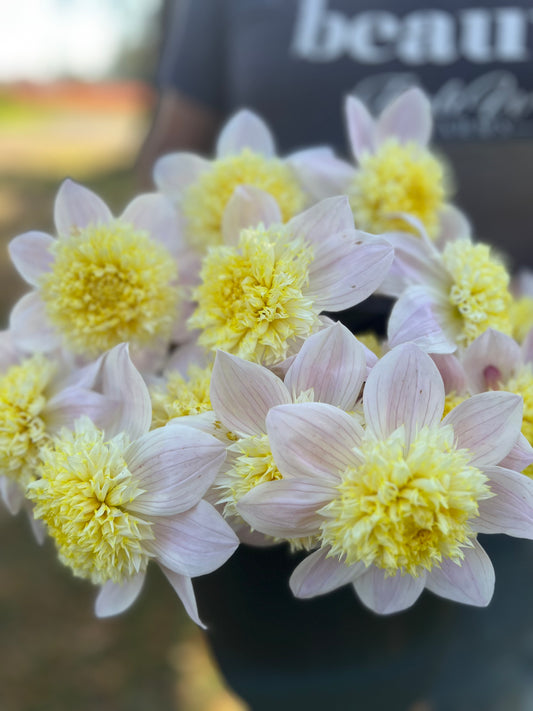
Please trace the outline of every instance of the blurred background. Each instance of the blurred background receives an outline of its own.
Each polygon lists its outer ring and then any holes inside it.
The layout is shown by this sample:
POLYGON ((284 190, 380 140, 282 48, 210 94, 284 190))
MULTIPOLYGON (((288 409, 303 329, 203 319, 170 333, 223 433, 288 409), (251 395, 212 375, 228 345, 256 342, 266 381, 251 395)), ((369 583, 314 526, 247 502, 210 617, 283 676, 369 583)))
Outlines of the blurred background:
MULTIPOLYGON (((116 213, 139 191, 132 167, 146 134, 155 99, 151 85, 158 55, 161 32, 168 9, 160 0, 3 0, 1 6, 0 41, 0 314, 4 328, 12 305, 27 288, 8 261, 6 246, 12 237, 29 229, 53 231, 53 201, 61 180, 68 176, 98 192, 116 213)), ((94 589, 91 585, 73 578, 57 561, 53 545, 37 546, 25 515, 13 518, 0 508, 0 711, 145 711, 149 709, 191 711, 236 711, 245 707, 225 691, 199 631, 187 619, 175 595, 156 567, 148 572, 147 585, 135 607, 117 619, 98 621, 93 617, 94 589)))

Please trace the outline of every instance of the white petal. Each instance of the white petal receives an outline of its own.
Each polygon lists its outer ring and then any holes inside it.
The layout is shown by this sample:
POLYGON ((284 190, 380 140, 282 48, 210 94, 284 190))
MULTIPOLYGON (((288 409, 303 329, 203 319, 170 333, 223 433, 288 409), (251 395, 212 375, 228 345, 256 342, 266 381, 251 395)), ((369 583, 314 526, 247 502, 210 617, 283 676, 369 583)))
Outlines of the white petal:
POLYGON ((515 471, 501 467, 485 467, 483 471, 489 478, 489 487, 496 496, 479 502, 479 516, 472 520, 474 530, 481 533, 502 533, 512 536, 529 539, 533 539, 533 480, 526 476, 515 471))
POLYGON ((467 349, 463 357, 463 365, 468 378, 471 392, 478 393, 501 386, 505 389, 505 382, 510 379, 522 362, 520 346, 509 336, 489 328, 474 340, 467 349))
POLYGON ((381 439, 385 439, 401 425, 405 425, 406 443, 407 447, 421 427, 435 425, 441 420, 444 406, 444 386, 437 368, 429 356, 412 344, 405 344, 394 349, 385 355, 373 368, 366 383, 363 399, 363 405, 367 426, 381 439))
POLYGON ((9 243, 8 248, 10 257, 15 267, 21 276, 32 286, 37 286, 40 278, 45 272, 49 271, 53 258, 50 249, 56 240, 49 235, 42 232, 32 231, 20 235, 16 237, 9 243))
POLYGON ((319 549, 308 556, 298 565, 290 577, 289 584, 294 595, 298 598, 310 598, 328 593, 346 584, 353 582, 360 575, 364 573, 366 569, 363 563, 359 563, 349 566, 333 556, 328 557, 328 549, 319 549))
POLYGON ((237 505, 237 510, 248 524, 253 528, 267 535, 284 538, 301 537, 318 534, 323 518, 316 514, 318 510, 331 501, 335 494, 334 488, 306 481, 289 479, 269 482, 256 486, 243 496, 237 505))
POLYGON ((33 291, 24 295, 14 306, 10 315, 10 328, 15 345, 22 350, 33 352, 50 352, 59 346, 60 341, 58 336, 49 324, 46 314, 44 304, 38 292, 33 291))
POLYGON ((8 369, 19 362, 20 355, 14 343, 12 332, 8 329, 4 330, 0 330, 0 375, 8 369))
POLYGON ((192 153, 184 152, 177 152, 169 154, 163 156, 156 161, 154 168, 154 181, 159 190, 173 200, 179 199, 187 188, 199 178, 202 173, 209 169, 211 165, 210 161, 203 158, 192 153))
POLYGON ((434 568, 427 574, 426 587, 432 592, 442 597, 461 603, 483 607, 488 605, 493 595, 495 579, 494 569, 488 556, 476 540, 473 548, 464 549, 464 559, 459 565, 447 559, 443 561, 440 568, 434 568))
POLYGON ((449 280, 442 266, 442 259, 431 244, 427 243, 422 239, 411 234, 399 232, 392 232, 382 235, 394 248, 395 257, 392 269, 385 283, 380 289, 381 293, 392 296, 399 296, 408 285, 429 285, 433 288, 443 291, 447 291, 449 287, 449 280), (393 286, 390 284, 394 277, 393 286))
POLYGON ((439 246, 441 247, 450 241, 457 239, 470 239, 472 234, 472 230, 469 222, 466 216, 456 207, 450 204, 446 204, 440 213, 439 226, 439 230, 437 238, 439 246))
POLYGON ((203 629, 207 629, 205 624, 201 621, 199 617, 195 595, 191 579, 189 576, 181 575, 160 564, 161 569, 174 589, 181 601, 187 613, 192 620, 203 629))
POLYGON ((533 448, 525 436, 521 433, 513 447, 507 456, 499 462, 499 466, 521 472, 528 466, 533 463, 533 448))
POLYGON ((450 424, 454 427, 456 447, 468 449, 472 455, 471 463, 476 466, 492 465, 499 464, 509 453, 519 437, 522 420, 523 402, 521 397, 511 393, 499 391, 474 395, 457 406, 444 418, 443 425, 450 424))
POLYGON ((399 572, 394 576, 387 577, 384 571, 373 566, 357 578, 353 584, 356 592, 365 606, 379 614, 392 614, 407 609, 415 603, 424 588, 426 577, 424 573, 415 578, 408 574, 402 576, 399 572))
POLYGON ((209 573, 221 566, 233 554, 239 543, 238 538, 214 507, 203 500, 193 508, 176 516, 153 518, 151 522, 155 540, 146 542, 146 547, 154 553, 161 564, 177 573, 192 577, 209 573))
POLYGON ((308 242, 314 244, 315 248, 319 248, 325 239, 331 235, 354 229, 353 215, 347 196, 337 196, 322 200, 290 220, 287 224, 293 237, 297 238, 302 237, 308 242))
POLYGON ((363 432, 359 424, 344 411, 325 403, 301 403, 303 404, 283 405, 272 409, 267 416, 267 431, 275 462, 283 476, 289 478, 295 477, 324 485, 337 485, 341 473, 358 462, 352 449, 360 444, 363 432))
POLYGON ((224 126, 217 141, 216 152, 217 157, 221 158, 240 153, 243 149, 248 148, 254 152, 270 157, 274 155, 275 149, 273 137, 270 130, 264 121, 256 114, 249 110, 245 109, 235 114, 224 126))
POLYGON ((50 433, 56 433, 63 427, 71 427, 74 420, 84 415, 88 416, 98 427, 105 428, 114 409, 105 396, 96 392, 75 386, 71 386, 61 391, 48 400, 43 414, 46 420, 47 428, 50 433))
POLYGON ((299 182, 307 193, 316 201, 342 194, 348 191, 351 182, 355 176, 355 168, 350 164, 336 157, 330 147, 319 147, 298 151, 287 157, 286 161, 295 173, 299 182))
POLYGON ((109 581, 102 586, 95 602, 95 615, 100 618, 116 615, 127 609, 135 600, 138 596, 142 587, 145 576, 145 572, 133 576, 122 583, 117 583, 109 581))
POLYGON ((13 515, 18 514, 24 501, 24 493, 22 487, 10 477, 0 474, 0 494, 5 505, 9 512, 13 515))
POLYGON ((353 156, 357 162, 365 152, 373 152, 375 148, 375 122, 365 106, 357 97, 351 95, 347 97, 345 104, 345 112, 348 135, 353 156))
POLYGON ((241 185, 236 188, 226 206, 222 217, 222 230, 224 243, 230 245, 237 245, 241 230, 250 227, 254 227, 261 223, 266 227, 283 222, 280 209, 274 197, 267 192, 256 187, 247 185, 241 185))
POLYGON ((425 147, 429 141, 432 130, 432 118, 431 105, 426 95, 419 88, 413 87, 404 92, 385 108, 376 122, 376 137, 379 144, 390 137, 394 137, 403 142, 413 141, 425 147))
POLYGON ((89 225, 106 224, 112 221, 113 217, 109 209, 103 200, 91 190, 67 178, 62 184, 55 199, 54 216, 57 232, 60 237, 68 237, 74 229, 83 229, 89 225))
POLYGON ((196 505, 214 481, 226 454, 225 447, 218 440, 199 430, 177 424, 151 431, 131 444, 124 455, 129 469, 137 481, 138 485, 144 492, 127 504, 128 510, 143 514, 162 516, 177 514, 187 510, 196 505))
POLYGON ((437 367, 442 377, 446 393, 453 393, 461 394, 466 393, 467 389, 466 377, 462 363, 455 355, 449 354, 432 354, 431 356, 437 367))
POLYGON ((266 432, 265 419, 270 408, 277 405, 290 403, 291 399, 287 389, 281 380, 267 369, 257 364, 252 363, 218 350, 215 360, 211 382, 211 402, 217 416, 227 428, 249 436, 266 432))
POLYGON ((366 356, 364 348, 347 328, 339 323, 322 330, 307 339, 286 374, 285 384, 293 397, 313 387, 315 401, 328 403, 348 411, 353 409, 366 375, 366 356))
POLYGON ((423 286, 413 286, 406 289, 394 305, 389 318, 388 329, 388 339, 390 348, 394 348, 402 344, 411 343, 416 345, 427 353, 453 353, 457 347, 455 343, 449 339, 434 312, 434 307, 430 295, 423 286))
POLYGON ((131 224, 134 228, 145 231, 154 239, 163 244, 172 255, 176 256, 183 249, 184 245, 175 209, 169 199, 160 193, 138 195, 133 201, 128 204, 120 218, 121 223, 131 224))

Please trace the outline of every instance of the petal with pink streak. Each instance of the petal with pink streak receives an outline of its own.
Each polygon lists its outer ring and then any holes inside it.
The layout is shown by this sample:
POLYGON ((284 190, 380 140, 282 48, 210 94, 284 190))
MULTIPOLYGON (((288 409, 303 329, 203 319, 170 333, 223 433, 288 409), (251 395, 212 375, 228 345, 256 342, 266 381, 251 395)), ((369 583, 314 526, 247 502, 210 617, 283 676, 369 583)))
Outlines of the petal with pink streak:
POLYGON ((457 348, 456 344, 447 336, 434 312, 434 305, 428 291, 422 286, 412 286, 405 290, 393 306, 388 323, 388 336, 389 346, 393 348, 408 343, 414 344, 427 353, 453 353, 457 348))
POLYGON ((153 173, 154 181, 159 190, 169 197, 173 201, 179 200, 185 190, 201 176, 206 171, 210 169, 211 165, 210 161, 192 153, 186 152, 175 152, 163 156, 158 159, 155 164, 153 173))
POLYGON ((359 562, 349 566, 344 563, 334 556, 328 556, 329 549, 319 549, 308 556, 297 566, 290 578, 289 583, 291 590, 296 597, 301 599, 310 598, 328 593, 354 581, 367 570, 364 564, 359 562))
POLYGON ((449 354, 432 354, 431 356, 439 371, 443 380, 446 394, 453 392, 459 394, 466 393, 467 389, 466 377, 462 363, 455 355, 449 354))
POLYGON ((399 232, 391 232, 383 235, 393 247, 395 256, 393 266, 384 284, 380 288, 381 293, 392 296, 400 296, 409 285, 429 284, 434 288, 447 291, 449 287, 449 278, 442 266, 442 260, 432 245, 428 244, 423 240, 413 235, 399 232))
POLYGON ((346 122, 349 140, 352 153, 356 161, 359 161, 361 157, 364 153, 375 151, 375 124, 374 120, 363 103, 356 97, 351 95, 346 98, 345 107, 345 112, 346 122))
POLYGON ((241 229, 258 226, 261 222, 265 227, 283 222, 280 209, 274 197, 267 192, 256 187, 247 185, 243 185, 236 188, 227 204, 223 214, 222 223, 222 230, 224 243, 230 245, 237 245, 241 229))
POLYGON ((499 462, 499 466, 521 472, 528 466, 533 463, 533 448, 525 436, 521 433, 513 447, 507 456, 499 462))
POLYGON ((328 403, 348 411, 353 409, 367 373, 365 349, 347 328, 339 323, 322 330, 307 339, 286 374, 285 384, 293 397, 311 388, 314 392, 314 401, 328 403))
POLYGON ((267 369, 257 364, 246 361, 219 350, 216 355, 211 382, 210 394, 212 406, 217 416, 228 429, 247 435, 263 434, 266 430, 265 419, 270 408, 277 405, 290 403, 291 399, 288 390, 281 380, 267 369))
POLYGON ((359 576, 353 583, 355 591, 365 606, 379 614, 392 614, 409 608, 416 602, 423 590, 426 580, 426 576, 423 572, 416 578, 407 574, 402 576, 399 571, 395 576, 387 576, 386 572, 372 565, 366 573, 359 576))
POLYGON ((33 291, 26 294, 15 304, 10 315, 10 328, 15 346, 20 349, 31 352, 49 352, 60 346, 60 338, 49 324, 46 314, 44 304, 38 292, 33 291))
POLYGON ((9 255, 15 267, 21 276, 32 286, 38 286, 40 277, 49 270, 53 260, 53 256, 50 249, 55 242, 54 238, 44 232, 32 231, 20 235, 11 240, 8 246, 9 255))
POLYGON ((427 574, 426 585, 427 589, 440 596, 457 602, 482 607, 488 606, 494 592, 495 576, 493 566, 488 556, 476 540, 473 547, 464 550, 464 560, 459 564, 455 563, 448 559, 443 560, 440 568, 435 567, 427 574))
POLYGON ((98 427, 105 428, 115 410, 113 406, 103 394, 82 388, 75 385, 66 388, 57 393, 48 400, 43 415, 46 421, 47 429, 50 433, 57 433, 63 427, 71 428, 75 420, 84 415, 88 416, 98 427))
POLYGON ((350 164, 336 157, 330 147, 318 147, 306 149, 293 153, 287 157, 286 161, 296 175, 300 184, 309 195, 316 201, 346 193, 355 175, 355 168, 350 164))
POLYGON ((376 139, 378 144, 391 137, 397 138, 401 142, 413 141, 423 146, 428 145, 432 130, 432 114, 431 105, 426 95, 418 88, 412 87, 400 95, 383 110, 376 123, 376 139))
POLYGON ((64 238, 69 236, 73 231, 83 229, 90 225, 107 224, 112 221, 113 217, 111 212, 103 200, 91 190, 67 178, 61 185, 55 200, 54 217, 56 228, 59 236, 64 238))
POLYGON ((276 151, 272 134, 266 123, 256 114, 249 110, 245 109, 237 112, 224 126, 218 138, 216 148, 216 154, 218 158, 222 158, 240 153, 243 149, 247 148, 266 157, 272 157, 276 151))
POLYGON ((151 521, 155 540, 145 542, 147 549, 154 553, 160 563, 174 572, 191 577, 210 573, 226 562, 236 549, 239 543, 237 536, 212 505, 203 500, 190 510, 171 517, 153 517, 151 521))
POLYGON ((177 256, 184 246, 176 211, 168 197, 158 193, 151 193, 138 196, 128 204, 121 216, 120 221, 127 224, 131 224, 134 228, 147 232, 154 239, 163 245, 173 256, 177 256))
POLYGON ((254 529, 271 536, 284 538, 301 537, 318 534, 323 518, 316 512, 330 502, 336 493, 334 487, 306 481, 288 479, 269 482, 258 485, 244 495, 237 504, 237 510, 246 522, 254 529))
POLYGON ((191 508, 197 504, 212 484, 226 455, 226 449, 217 439, 197 429, 176 424, 172 426, 159 428, 144 435, 129 446, 124 456, 129 468, 143 492, 128 504, 128 509, 137 513, 159 516, 166 516, 181 513, 191 508))
POLYGON ((190 576, 181 575, 170 569, 160 565, 162 571, 172 586, 182 603, 189 617, 198 625, 203 629, 207 629, 206 625, 202 622, 199 616, 195 594, 190 576))
POLYGON ((349 415, 340 409, 324 403, 300 403, 302 404, 283 405, 272 409, 267 416, 267 431, 275 462, 284 477, 314 482, 321 485, 334 486, 340 482, 340 473, 360 462, 353 450, 360 445, 363 435, 362 427, 349 415))
POLYGON ((501 467, 486 467, 483 471, 489 479, 489 487, 496 496, 479 502, 479 516, 472 520, 472 526, 475 531, 481 533, 501 533, 520 538, 533 539, 533 480, 515 471, 501 467))
POLYGON ((385 439, 400 426, 405 426, 406 444, 408 446, 420 428, 425 426, 432 427, 441 421, 445 397, 443 382, 437 368, 429 356, 412 344, 406 344, 395 348, 384 356, 373 368, 366 383, 363 399, 363 405, 367 426, 379 439, 385 439))
POLYGON ((474 395, 457 406, 444 418, 443 425, 452 425, 455 433, 455 443, 457 448, 465 448, 471 452, 471 464, 475 466, 497 465, 509 454, 519 437, 522 421, 523 401, 519 395, 501 391, 495 391, 474 395))
MULTIPOLYGON (((324 199, 291 219, 287 224, 293 238, 303 237, 308 243, 315 245, 315 249, 320 247, 324 241, 331 235, 354 230, 353 214, 347 196, 342 195, 324 199)), ((315 252, 315 261, 317 256, 315 252)))
POLYGON ((394 254, 392 247, 387 241, 352 229, 325 238, 320 245, 315 245, 315 254, 309 269, 309 285, 305 291, 305 295, 313 299, 314 305, 317 309, 329 311, 340 311, 355 305, 361 302, 376 291, 385 278, 393 262, 394 254))
POLYGON ((463 360, 464 369, 468 378, 470 389, 472 393, 484 392, 488 389, 495 389, 500 386, 505 390, 505 382, 510 379, 522 362, 520 346, 508 335, 489 328, 485 331, 472 342, 464 353, 463 360))
POLYGON ((116 583, 112 581, 108 581, 102 586, 95 602, 95 613, 97 617, 102 618, 116 615, 126 610, 135 601, 139 594, 143 585, 146 573, 142 572, 135 575, 121 583, 116 583))

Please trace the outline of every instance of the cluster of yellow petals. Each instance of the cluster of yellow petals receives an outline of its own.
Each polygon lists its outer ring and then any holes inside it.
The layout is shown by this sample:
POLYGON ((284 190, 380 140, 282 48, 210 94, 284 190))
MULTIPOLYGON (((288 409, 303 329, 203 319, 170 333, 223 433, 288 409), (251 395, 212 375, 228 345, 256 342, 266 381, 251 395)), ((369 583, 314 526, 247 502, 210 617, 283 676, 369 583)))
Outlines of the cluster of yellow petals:
POLYGON ((235 189, 242 185, 250 185, 263 190, 274 197, 280 209, 284 223, 303 209, 306 201, 305 196, 288 166, 277 158, 268 158, 245 148, 240 154, 228 156, 214 161, 209 169, 202 173, 198 179, 187 188, 181 200, 181 206, 187 222, 187 237, 190 244, 197 248, 202 249, 222 243, 222 220, 225 209, 235 189))
POLYGON ((449 426, 421 429, 409 446, 406 445, 404 428, 400 427, 385 440, 374 439, 369 433, 356 453, 362 463, 343 472, 337 497, 319 512, 326 518, 321 526, 323 544, 331 547, 331 554, 338 556, 349 565, 361 560, 367 566, 374 565, 392 575, 399 572, 417 577, 423 570, 430 570, 446 558, 460 563, 464 555, 463 548, 470 545, 474 535, 469 522, 478 515, 478 502, 491 496, 486 477, 480 470, 469 464, 471 456, 467 450, 454 448, 454 430, 449 426))
POLYGON ((121 582, 146 569, 150 555, 144 543, 154 538, 150 523, 127 511, 127 506, 141 493, 123 457, 129 442, 126 435, 121 434, 109 440, 88 418, 80 418, 75 425, 75 431, 64 430, 42 454, 42 463, 39 469, 40 478, 29 484, 27 496, 34 504, 34 516, 44 522, 57 547, 60 560, 72 569, 75 575, 91 580, 94 584, 102 584, 108 581, 121 582))
POLYGON ((210 398, 210 386, 212 370, 212 365, 203 368, 192 363, 187 372, 187 378, 183 377, 178 371, 173 372, 168 375, 164 384, 158 384, 151 387, 150 392, 152 404, 152 428, 164 426, 171 420, 177 417, 201 414, 212 409, 210 398))
MULTIPOLYGON (((521 432, 526 438, 530 444, 533 444, 533 373, 530 363, 519 368, 516 373, 503 384, 501 386, 503 390, 523 396, 523 415, 521 432)), ((533 464, 531 464, 522 471, 529 477, 533 477, 533 464)))
POLYGON ((512 300, 511 307, 510 317, 512 325, 512 337, 521 344, 529 332, 533 327, 533 298, 529 296, 523 296, 512 300))

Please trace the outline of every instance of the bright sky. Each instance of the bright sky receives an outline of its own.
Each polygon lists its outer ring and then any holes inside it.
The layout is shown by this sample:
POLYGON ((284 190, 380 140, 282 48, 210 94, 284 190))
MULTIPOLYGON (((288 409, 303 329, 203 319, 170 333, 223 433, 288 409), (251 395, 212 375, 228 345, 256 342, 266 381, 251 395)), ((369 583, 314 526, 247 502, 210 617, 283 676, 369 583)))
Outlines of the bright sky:
POLYGON ((0 82, 24 79, 38 81, 45 81, 67 75, 89 80, 102 78, 110 68, 124 42, 133 41, 142 36, 147 19, 160 7, 160 0, 0 0, 2 19, 0 26, 0 82))

